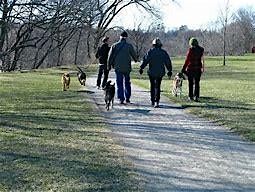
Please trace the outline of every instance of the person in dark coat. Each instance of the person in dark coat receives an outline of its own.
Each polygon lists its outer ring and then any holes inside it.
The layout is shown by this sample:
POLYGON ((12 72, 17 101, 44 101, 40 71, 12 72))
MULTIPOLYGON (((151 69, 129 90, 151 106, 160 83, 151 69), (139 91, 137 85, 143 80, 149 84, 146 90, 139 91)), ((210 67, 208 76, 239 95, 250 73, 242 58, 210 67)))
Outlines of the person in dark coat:
POLYGON ((200 81, 201 75, 204 71, 204 58, 203 56, 204 52, 204 48, 200 46, 199 45, 197 39, 193 38, 192 37, 189 41, 190 48, 188 50, 186 57, 185 62, 183 66, 182 71, 184 73, 188 76, 189 92, 189 100, 193 100, 198 101, 200 96, 200 81))
POLYGON ((109 37, 104 37, 102 40, 103 44, 99 47, 96 53, 96 58, 99 59, 99 67, 97 81, 97 88, 99 89, 101 86, 102 85, 102 88, 105 87, 106 83, 108 79, 109 70, 108 72, 107 67, 107 61, 108 55, 110 48, 108 44, 109 37), (102 84, 101 84, 101 80, 103 75, 104 75, 102 84))
POLYGON ((168 72, 167 74, 169 78, 171 77, 172 73, 172 65, 171 60, 167 52, 163 49, 162 50, 162 45, 161 40, 157 38, 152 41, 152 46, 154 47, 150 49, 143 58, 142 64, 141 64, 139 72, 141 74, 143 73, 143 69, 149 64, 149 68, 147 72, 150 80, 150 85, 151 103, 155 108, 159 107, 160 95, 160 91, 161 83, 162 79, 166 72, 165 73, 165 68, 167 68, 168 72))
POLYGON ((136 63, 137 61, 137 56, 135 51, 132 45, 125 40, 128 36, 127 31, 123 31, 120 36, 120 40, 112 45, 109 53, 108 60, 108 70, 111 70, 111 67, 115 69, 116 78, 117 90, 117 96, 120 102, 120 104, 124 104, 124 100, 126 103, 130 103, 131 91, 130 73, 132 69, 131 66, 131 59, 133 59, 136 63))

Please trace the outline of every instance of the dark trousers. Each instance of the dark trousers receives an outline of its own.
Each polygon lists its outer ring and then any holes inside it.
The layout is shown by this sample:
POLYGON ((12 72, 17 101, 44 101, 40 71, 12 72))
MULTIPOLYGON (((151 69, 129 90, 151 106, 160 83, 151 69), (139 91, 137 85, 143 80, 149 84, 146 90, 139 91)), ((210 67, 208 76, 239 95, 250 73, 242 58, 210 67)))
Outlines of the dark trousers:
POLYGON ((103 73, 104 75, 102 85, 103 88, 105 86, 108 79, 108 77, 109 71, 107 70, 105 65, 99 65, 98 75, 97 80, 97 86, 100 87, 101 85, 101 80, 103 73))
POLYGON ((194 97, 199 98, 200 96, 200 83, 201 73, 200 71, 194 72, 196 71, 192 72, 194 71, 190 71, 187 73, 189 85, 189 97, 192 98, 194 97))
POLYGON ((115 71, 116 75, 117 91, 117 96, 120 101, 125 101, 123 100, 129 101, 131 96, 131 89, 130 74, 128 73, 123 73, 115 71))
POLYGON ((161 90, 160 89, 161 85, 162 77, 155 77, 149 76, 150 81, 150 85, 151 101, 152 103, 157 102, 159 102, 160 98, 160 94, 161 90))

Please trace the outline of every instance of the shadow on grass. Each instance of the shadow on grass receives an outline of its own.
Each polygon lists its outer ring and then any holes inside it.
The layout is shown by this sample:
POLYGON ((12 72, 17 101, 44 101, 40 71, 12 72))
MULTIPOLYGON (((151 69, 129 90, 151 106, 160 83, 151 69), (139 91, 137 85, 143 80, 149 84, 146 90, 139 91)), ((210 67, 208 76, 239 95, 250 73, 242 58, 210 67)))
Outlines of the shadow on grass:
POLYGON ((81 100, 85 96, 71 91, 66 93, 58 92, 51 92, 50 97, 48 94, 36 95, 32 99, 28 97, 23 102, 16 105, 15 110, 9 110, 6 106, 5 111, 0 111, 0 163, 1 167, 0 174, 0 191, 131 191, 136 191, 136 181, 130 177, 131 168, 123 164, 121 154, 118 150, 113 142, 104 128, 103 118, 90 108, 89 104, 81 100))
POLYGON ((89 94, 94 94, 95 92, 94 91, 86 90, 79 90, 76 92, 89 94))
POLYGON ((7 191, 12 191, 16 190, 21 191, 33 190, 38 191, 44 191, 54 189, 57 191, 99 191, 103 190, 112 191, 123 191, 133 187, 125 184, 126 176, 119 170, 125 169, 118 163, 110 160, 116 158, 111 154, 109 154, 101 148, 96 149, 100 156, 96 155, 94 149, 85 149, 81 150, 67 147, 60 147, 56 145, 37 145, 30 143, 23 143, 21 142, 18 144, 24 147, 22 149, 17 151, 1 150, 0 152, 1 172, 0 170, 1 185, 4 186, 7 191))
POLYGON ((211 109, 220 109, 220 108, 238 110, 248 110, 255 111, 255 110, 252 106, 245 103, 241 102, 226 100, 219 99, 212 97, 201 97, 200 100, 200 102, 187 102, 181 106, 185 107, 183 108, 198 107, 199 107, 211 109))

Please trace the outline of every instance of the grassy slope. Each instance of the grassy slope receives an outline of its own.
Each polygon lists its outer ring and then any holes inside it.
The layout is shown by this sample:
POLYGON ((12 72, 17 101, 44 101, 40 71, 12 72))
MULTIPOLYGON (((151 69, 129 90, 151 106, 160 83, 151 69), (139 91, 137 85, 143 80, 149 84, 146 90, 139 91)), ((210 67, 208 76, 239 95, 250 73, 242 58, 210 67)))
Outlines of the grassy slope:
MULTIPOLYGON (((197 115, 208 118, 222 125, 224 125, 237 132, 249 139, 255 142, 255 73, 255 55, 246 55, 248 56, 236 57, 227 57, 227 66, 222 66, 222 62, 220 57, 210 57, 206 58, 206 73, 202 75, 201 86, 201 103, 189 102, 187 100, 187 81, 184 82, 183 93, 182 99, 173 97, 170 92, 172 86, 171 81, 165 79, 162 84, 163 93, 175 102, 179 103, 189 111, 197 115)), ((137 69, 134 69, 133 78, 135 83, 144 87, 149 87, 149 81, 140 80, 147 78, 146 74, 137 78, 137 69)), ((184 58, 173 58, 174 75, 179 70, 180 70, 184 61, 184 58)))
POLYGON ((128 165, 123 161, 122 152, 109 136, 109 130, 106 129, 103 118, 99 116, 97 111, 92 108, 87 101, 85 92, 77 91, 81 88, 78 84, 76 77, 71 79, 71 90, 62 93, 60 78, 60 71, 52 70, 45 70, 40 72, 24 73, 12 73, 0 74, 0 186, 0 191, 102 191, 127 191, 136 189, 137 186, 128 165))

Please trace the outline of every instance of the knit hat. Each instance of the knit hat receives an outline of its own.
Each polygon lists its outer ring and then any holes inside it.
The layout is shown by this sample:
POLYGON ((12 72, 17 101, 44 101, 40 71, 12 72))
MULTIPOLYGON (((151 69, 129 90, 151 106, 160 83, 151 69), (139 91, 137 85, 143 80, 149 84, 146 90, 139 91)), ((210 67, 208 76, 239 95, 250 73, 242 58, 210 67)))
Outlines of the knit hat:
POLYGON ((162 44, 159 38, 155 38, 152 42, 152 45, 155 45, 162 46, 162 44))
POLYGON ((189 44, 191 46, 198 46, 198 40, 196 38, 192 37, 191 39, 190 37, 189 44))
POLYGON ((128 37, 128 35, 126 31, 123 31, 120 36, 123 37, 128 37))

